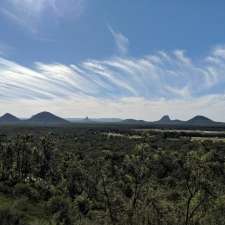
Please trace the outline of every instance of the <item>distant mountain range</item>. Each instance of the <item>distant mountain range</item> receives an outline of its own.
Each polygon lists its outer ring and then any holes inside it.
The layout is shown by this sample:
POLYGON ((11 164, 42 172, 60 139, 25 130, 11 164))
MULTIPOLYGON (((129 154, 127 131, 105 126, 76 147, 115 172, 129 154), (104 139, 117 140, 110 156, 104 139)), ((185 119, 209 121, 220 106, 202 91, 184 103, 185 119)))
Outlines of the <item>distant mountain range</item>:
POLYGON ((169 124, 173 125, 174 123, 174 125, 179 124, 184 122, 180 120, 171 120, 169 116, 167 115, 166 115, 164 116, 158 121, 154 122, 155 123, 162 124, 166 124, 171 125, 169 124))
POLYGON ((87 117, 85 119, 83 118, 66 118, 66 120, 68 120, 70 122, 77 123, 88 122, 107 123, 119 123, 123 121, 122 119, 116 118, 91 118, 91 119, 87 117))
POLYGON ((202 116, 195 116, 195 117, 187 121, 188 124, 196 125, 194 124, 201 125, 209 125, 218 124, 218 122, 216 122, 206 117, 202 116))
POLYGON ((225 123, 216 122, 206 117, 199 115, 194 117, 189 120, 185 121, 177 120, 171 120, 168 115, 163 116, 160 120, 154 122, 150 122, 142 120, 128 119, 123 120, 118 118, 107 118, 91 119, 87 117, 85 118, 75 118, 65 119, 57 116, 49 112, 42 112, 35 115, 28 119, 20 119, 9 113, 4 114, 0 119, 0 125, 29 125, 46 126, 67 125, 75 123, 91 124, 104 123, 124 124, 129 125, 163 126, 197 126, 214 127, 219 126, 225 128, 225 123))
POLYGON ((26 120, 26 123, 32 124, 36 125, 34 124, 41 125, 62 125, 67 124, 70 122, 53 114, 48 112, 42 112, 40 113, 39 113, 31 117, 30 119, 26 120))
POLYGON ((10 124, 15 124, 20 123, 21 120, 18 118, 12 115, 12 114, 7 113, 5 114, 1 117, 0 118, 0 124, 7 124, 5 125, 10 124))
POLYGON ((153 122, 149 122, 141 120, 137 120, 131 119, 123 120, 123 123, 130 124, 150 125, 163 126, 195 126, 212 127, 216 126, 225 127, 225 123, 219 122, 214 121, 206 117, 199 115, 192 118, 190 120, 184 121, 176 119, 172 121, 168 115, 164 115, 160 120, 153 122))
POLYGON ((167 115, 165 116, 163 116, 159 121, 153 122, 156 124, 174 125, 193 126, 212 126, 225 125, 225 124, 218 122, 216 122, 204 116, 199 115, 194 117, 187 121, 175 120, 171 120, 169 116, 167 115))
POLYGON ((21 125, 19 124, 28 125, 35 125, 39 126, 52 125, 64 125, 69 124, 69 121, 54 115, 54 114, 47 112, 42 112, 35 115, 28 119, 20 119, 11 114, 7 113, 1 117, 0 118, 0 125, 21 125))

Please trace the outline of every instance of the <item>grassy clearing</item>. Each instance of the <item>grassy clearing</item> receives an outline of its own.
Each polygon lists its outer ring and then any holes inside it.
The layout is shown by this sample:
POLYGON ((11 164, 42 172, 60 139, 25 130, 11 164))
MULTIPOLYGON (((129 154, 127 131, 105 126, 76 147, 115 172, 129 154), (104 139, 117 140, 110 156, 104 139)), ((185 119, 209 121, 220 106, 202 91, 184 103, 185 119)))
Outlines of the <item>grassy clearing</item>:
POLYGON ((192 136, 191 141, 198 141, 202 142, 207 141, 211 141, 215 143, 216 142, 225 142, 225 138, 211 137, 193 137, 192 136))
POLYGON ((135 131, 140 132, 146 132, 151 131, 163 133, 170 133, 174 132, 181 133, 181 132, 186 133, 193 133, 210 134, 225 134, 225 131, 216 131, 206 130, 190 129, 186 130, 188 129, 165 129, 149 128, 143 128, 141 129, 134 129, 135 131))
POLYGON ((123 138, 136 139, 140 139, 144 138, 140 135, 127 135, 119 133, 116 133, 111 132, 107 133, 103 133, 103 135, 105 135, 109 137, 118 137, 123 138))

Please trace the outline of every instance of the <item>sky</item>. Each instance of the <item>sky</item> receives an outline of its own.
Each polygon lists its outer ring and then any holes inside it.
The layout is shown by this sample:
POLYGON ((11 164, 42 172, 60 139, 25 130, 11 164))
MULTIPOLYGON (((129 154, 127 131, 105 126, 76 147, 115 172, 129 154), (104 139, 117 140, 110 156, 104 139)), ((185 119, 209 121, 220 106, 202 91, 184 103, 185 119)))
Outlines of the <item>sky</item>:
POLYGON ((166 114, 174 118, 187 120, 196 115, 203 115, 218 121, 225 121, 225 0, 172 0, 168 1, 162 0, 65 0, 0 0, 0 115, 9 112, 19 117, 28 117, 40 111, 49 111, 63 117, 86 117, 99 118, 103 117, 143 119, 150 121, 156 120, 166 114))

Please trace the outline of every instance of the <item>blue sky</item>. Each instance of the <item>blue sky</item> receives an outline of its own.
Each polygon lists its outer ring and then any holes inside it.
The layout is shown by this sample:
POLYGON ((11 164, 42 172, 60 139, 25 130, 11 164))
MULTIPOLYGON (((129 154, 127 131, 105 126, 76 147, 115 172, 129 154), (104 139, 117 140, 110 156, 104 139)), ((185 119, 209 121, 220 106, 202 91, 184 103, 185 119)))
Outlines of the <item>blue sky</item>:
POLYGON ((190 1, 178 0, 165 1, 161 0, 123 0, 119 1, 69 0, 2 0, 0 6, 0 113, 10 112, 20 116, 29 116, 39 111, 47 110, 65 117, 78 117, 82 116, 99 117, 115 117, 154 120, 165 114, 170 114, 172 118, 187 119, 197 114, 202 114, 217 120, 225 121, 225 71, 225 2, 221 0, 190 1))

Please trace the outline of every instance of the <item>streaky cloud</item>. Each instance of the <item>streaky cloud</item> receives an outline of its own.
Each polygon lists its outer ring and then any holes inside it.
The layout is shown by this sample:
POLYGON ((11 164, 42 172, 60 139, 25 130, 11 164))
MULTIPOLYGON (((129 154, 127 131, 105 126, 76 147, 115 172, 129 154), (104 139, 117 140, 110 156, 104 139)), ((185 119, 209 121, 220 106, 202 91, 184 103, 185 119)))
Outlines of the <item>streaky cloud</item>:
POLYGON ((62 0, 64 1, 58 0, 3 0, 1 10, 0 8, 0 13, 9 19, 13 22, 20 26, 28 29, 33 33, 37 33, 40 28, 44 23, 45 20, 48 16, 48 21, 52 16, 53 20, 63 19, 74 18, 80 17, 85 7, 86 0, 62 0))
POLYGON ((128 53, 129 47, 129 39, 120 32, 116 32, 111 26, 108 26, 108 28, 112 35, 114 39, 117 49, 117 53, 119 53, 121 55, 126 55, 128 53))
POLYGON ((88 113, 93 113, 97 116, 106 114, 112 116, 110 112, 114 113, 118 116, 124 115, 129 116, 133 115, 145 119, 156 117, 161 111, 167 113, 175 111, 174 115, 180 118, 185 117, 185 111, 189 117, 194 112, 207 112, 211 118, 217 117, 221 119, 221 112, 225 112, 224 95, 225 78, 224 74, 225 66, 224 48, 216 48, 208 55, 201 59, 195 60, 187 57, 184 51, 178 50, 171 52, 162 51, 138 58, 126 56, 116 57, 100 60, 93 59, 84 61, 78 64, 74 64, 68 65, 60 63, 50 63, 36 62, 29 68, 0 56, 0 104, 2 108, 18 106, 18 102, 25 106, 32 105, 37 109, 41 109, 48 106, 58 113, 61 107, 70 113, 78 113, 77 108, 78 107, 88 113), (211 111, 214 110, 215 116, 211 111))

